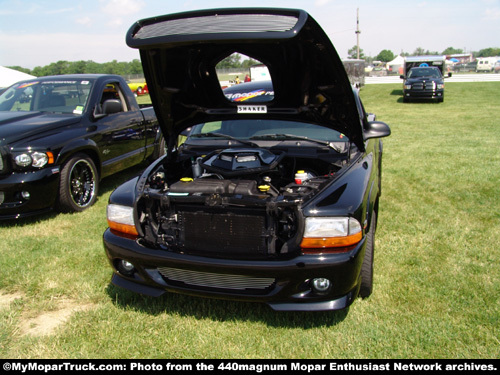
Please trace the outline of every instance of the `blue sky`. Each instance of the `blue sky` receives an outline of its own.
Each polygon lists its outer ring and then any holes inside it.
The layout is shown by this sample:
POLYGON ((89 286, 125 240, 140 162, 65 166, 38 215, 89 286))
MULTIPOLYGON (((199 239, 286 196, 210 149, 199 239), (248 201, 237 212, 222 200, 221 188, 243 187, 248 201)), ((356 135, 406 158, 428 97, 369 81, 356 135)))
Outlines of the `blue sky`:
POLYGON ((382 49, 388 49, 397 54, 402 51, 412 53, 417 47, 440 52, 449 47, 475 51, 490 47, 500 47, 500 0, 371 0, 254 0, 246 2, 182 0, 0 0, 0 66, 20 66, 31 69, 37 66, 42 66, 61 60, 73 61, 82 60, 91 60, 101 63, 114 60, 129 61, 139 57, 139 53, 125 44, 125 35, 130 26, 137 20, 154 16, 191 10, 232 6, 275 7, 300 8, 310 13, 329 35, 341 57, 347 57, 347 51, 356 44, 356 12, 359 7, 360 27, 360 46, 367 56, 376 56, 382 49))

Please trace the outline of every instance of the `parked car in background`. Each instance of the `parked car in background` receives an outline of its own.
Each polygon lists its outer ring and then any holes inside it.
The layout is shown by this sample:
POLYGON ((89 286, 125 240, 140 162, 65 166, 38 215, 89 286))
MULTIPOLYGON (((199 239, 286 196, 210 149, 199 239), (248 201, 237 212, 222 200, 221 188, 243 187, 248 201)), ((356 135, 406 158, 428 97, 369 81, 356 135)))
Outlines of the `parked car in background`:
POLYGON ((466 71, 467 63, 457 63, 452 66, 453 73, 454 72, 464 72, 466 71))
POLYGON ((358 296, 367 297, 372 293, 374 246, 381 192, 382 138, 390 134, 389 127, 365 112, 357 90, 352 87, 341 61, 328 37, 312 17, 302 10, 237 8, 200 11, 162 16, 136 22, 127 35, 127 45, 141 50, 142 62, 154 107, 168 145, 167 155, 153 163, 139 176, 118 187, 110 197, 107 212, 109 227, 104 234, 104 247, 113 271, 112 284, 154 297, 170 292, 209 297, 266 303, 276 310, 320 311, 347 308, 358 296), (271 80, 244 83, 222 90, 215 69, 218 62, 235 52, 267 64, 271 80), (179 146, 178 135, 187 131, 187 140, 179 146))
POLYGON ((156 158, 162 153, 161 138, 155 113, 152 107, 140 107, 124 79, 115 75, 94 75, 84 74, 42 77, 16 83, 0 95, 0 219, 12 219, 41 213, 56 208, 62 211, 81 211, 89 207, 95 202, 99 189, 99 182, 102 178, 137 164, 149 158, 156 158))
POLYGON ((477 61, 475 61, 467 63, 465 67, 465 71, 470 72, 475 72, 477 67, 477 61))
POLYGON ((127 81, 127 83, 132 92, 137 96, 143 95, 148 93, 149 91, 147 85, 147 83, 143 81, 139 82, 133 82, 127 81))
POLYGON ((500 73, 500 60, 496 62, 494 68, 494 72, 496 73, 500 73))

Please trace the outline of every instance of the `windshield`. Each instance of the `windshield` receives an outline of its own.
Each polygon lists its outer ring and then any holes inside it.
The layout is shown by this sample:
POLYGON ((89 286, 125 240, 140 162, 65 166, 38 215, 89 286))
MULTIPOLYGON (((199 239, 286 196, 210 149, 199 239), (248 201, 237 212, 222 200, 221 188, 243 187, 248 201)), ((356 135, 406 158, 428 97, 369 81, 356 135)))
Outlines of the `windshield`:
POLYGON ((429 78, 441 78, 441 74, 439 70, 436 68, 412 68, 409 73, 408 78, 431 77, 429 78))
POLYGON ((257 120, 245 119, 243 120, 234 120, 210 122, 194 126, 190 134, 191 137, 215 138, 224 135, 239 139, 268 139, 277 140, 293 139, 294 135, 298 139, 306 139, 334 142, 349 142, 348 138, 343 134, 335 130, 321 126, 308 123, 297 122, 276 120, 257 120))
POLYGON ((82 114, 85 110, 92 85, 92 82, 88 80, 59 80, 55 79, 48 81, 39 81, 35 80, 28 82, 23 82, 15 84, 3 92, 0 96, 0 111, 38 111, 65 114, 82 114))

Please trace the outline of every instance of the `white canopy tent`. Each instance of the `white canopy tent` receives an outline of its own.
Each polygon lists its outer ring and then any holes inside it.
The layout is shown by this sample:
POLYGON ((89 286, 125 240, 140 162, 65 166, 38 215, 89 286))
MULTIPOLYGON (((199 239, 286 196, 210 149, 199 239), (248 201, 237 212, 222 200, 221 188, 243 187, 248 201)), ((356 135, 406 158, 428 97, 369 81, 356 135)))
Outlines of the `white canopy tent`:
POLYGON ((402 74, 402 71, 401 71, 404 66, 405 60, 401 55, 398 55, 391 61, 386 64, 388 70, 390 70, 390 71, 402 74))
POLYGON ((398 55, 391 61, 386 64, 390 65, 404 65, 405 58, 400 55, 398 55))
POLYGON ((19 81, 31 79, 36 78, 36 77, 19 71, 0 66, 0 88, 5 88, 19 81))

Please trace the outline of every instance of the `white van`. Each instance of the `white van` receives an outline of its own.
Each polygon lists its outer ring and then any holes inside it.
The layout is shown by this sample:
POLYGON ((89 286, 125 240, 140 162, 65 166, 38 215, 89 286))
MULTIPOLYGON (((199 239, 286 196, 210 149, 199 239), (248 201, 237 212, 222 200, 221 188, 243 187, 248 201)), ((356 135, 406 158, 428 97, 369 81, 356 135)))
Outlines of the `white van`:
POLYGON ((494 69, 495 64, 499 59, 499 57, 486 57, 484 58, 478 58, 477 63, 476 72, 486 71, 487 72, 492 72, 494 69))

